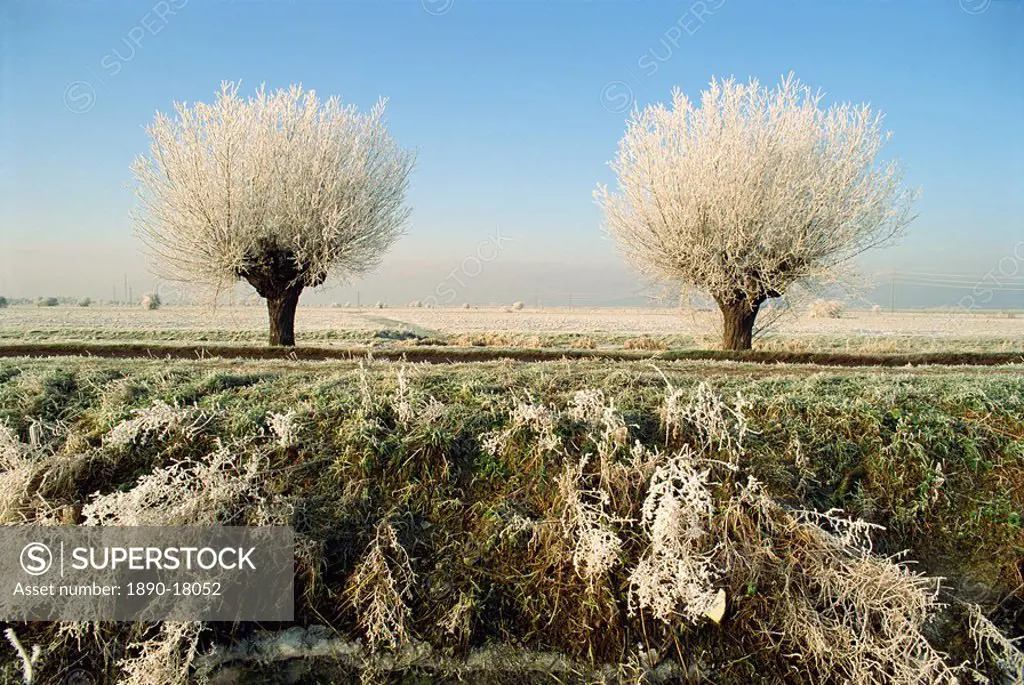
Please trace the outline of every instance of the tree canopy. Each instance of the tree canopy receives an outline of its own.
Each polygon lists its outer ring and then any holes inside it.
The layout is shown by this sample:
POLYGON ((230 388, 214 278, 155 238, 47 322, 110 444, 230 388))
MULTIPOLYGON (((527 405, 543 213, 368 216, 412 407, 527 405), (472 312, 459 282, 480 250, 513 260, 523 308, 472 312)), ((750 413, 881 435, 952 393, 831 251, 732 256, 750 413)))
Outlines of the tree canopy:
POLYGON ((594 195, 605 214, 608 232, 617 240, 626 259, 644 274, 703 292, 715 299, 725 315, 726 347, 747 347, 757 309, 765 300, 783 295, 794 283, 835 277, 838 267, 863 251, 892 242, 908 224, 914 193, 904 188, 899 162, 879 163, 879 154, 890 134, 882 129, 882 116, 866 105, 838 104, 823 108, 822 97, 790 75, 774 88, 763 87, 758 81, 712 80, 697 104, 675 89, 670 107, 659 103, 634 112, 611 166, 617 177, 617 190, 599 186, 594 195), (739 327, 732 341, 730 327, 739 327))
POLYGON ((333 97, 325 101, 300 86, 269 92, 261 86, 250 99, 239 97, 239 84, 223 83, 214 103, 175 103, 175 117, 159 113, 148 129, 151 147, 132 164, 139 206, 135 213, 136 231, 150 249, 160 277, 209 287, 214 293, 225 293, 239 278, 248 281, 271 306, 272 343, 274 338, 274 303, 285 307, 279 314, 290 320, 301 289, 322 284, 330 277, 348 278, 370 272, 403 231, 410 211, 404 201, 415 155, 399 147, 384 125, 384 100, 365 114, 333 97))

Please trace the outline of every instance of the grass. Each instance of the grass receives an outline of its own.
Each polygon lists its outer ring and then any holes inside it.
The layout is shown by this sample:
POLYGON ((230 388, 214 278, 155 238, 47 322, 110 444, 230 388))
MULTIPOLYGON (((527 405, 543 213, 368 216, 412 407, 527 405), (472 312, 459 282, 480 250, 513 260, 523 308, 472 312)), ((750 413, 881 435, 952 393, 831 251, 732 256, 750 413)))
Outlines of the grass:
MULTIPOLYGON (((714 350, 719 344, 715 312, 683 314, 670 309, 610 310, 525 309, 516 312, 491 309, 393 309, 383 310, 300 307, 297 318, 297 339, 300 346, 351 346, 398 347, 437 345, 499 348, 627 350, 714 350)), ((755 348, 761 352, 871 354, 979 353, 1024 354, 1024 317, 1004 318, 997 312, 962 313, 952 319, 946 312, 907 312, 875 314, 861 310, 836 319, 787 318, 755 342, 755 348)), ((266 339, 266 311, 260 307, 228 307, 215 310, 193 307, 163 307, 156 311, 101 306, 44 308, 20 306, 0 310, 0 347, 34 344, 126 344, 263 346, 266 339)))
MULTIPOLYGON (((297 625, 326 626, 335 639, 372 639, 373 616, 401 616, 401 625, 380 624, 385 634, 428 647, 435 656, 380 677, 398 682, 443 682, 477 650, 515 648, 519 682, 556 682, 542 671, 529 672, 522 659, 554 651, 570 661, 559 682, 579 682, 586 670, 614 666, 617 678, 644 666, 636 646, 696 678, 723 682, 814 682, 837 675, 793 656, 807 647, 769 641, 759 632, 785 594, 767 571, 737 571, 727 578, 728 608, 723 622, 659 621, 649 610, 629 611, 630 568, 644 555, 642 527, 624 522, 638 519, 648 480, 631 464, 628 446, 638 442, 647 450, 702 449, 703 434, 686 425, 666 442, 666 382, 685 400, 699 394, 702 381, 723 401, 742 394, 746 433, 743 450, 715 442, 715 458, 733 460, 739 469, 714 476, 715 512, 730 511, 725 490, 753 476, 786 509, 825 512, 834 508, 886 528, 873 536, 878 558, 906 550, 918 571, 946 578, 942 599, 950 605, 934 628, 933 644, 992 676, 996 667, 975 655, 963 603, 977 603, 1010 637, 1024 632, 1021 586, 1024 579, 1024 379, 1019 368, 880 372, 711 362, 584 359, 526 363, 509 359, 442 366, 353 361, 38 359, 0 359, 0 420, 24 443, 41 434, 46 457, 32 464, 22 492, 5 488, 6 523, 59 520, 80 524, 82 506, 91 496, 130 492, 139 478, 186 456, 202 461, 221 443, 267 459, 260 486, 268 501, 289 501, 302 546, 297 573, 297 625), (611 494, 603 515, 577 521, 598 521, 622 541, 610 570, 594 586, 574 559, 574 543, 562 536, 566 475, 589 453, 591 467, 580 472, 580 503, 603 491, 611 494), (105 436, 157 400, 212 417, 193 440, 159 439, 117 447, 105 436), (572 408, 580 390, 614 399, 614 430, 572 408), (402 583, 378 605, 373 590, 387 572, 402 583), (290 413, 290 437, 278 440, 270 416, 290 413), (369 556, 376 539, 387 541, 376 556, 369 556)), ((93 640, 70 644, 52 625, 15 626, 22 643, 48 645, 36 670, 55 680, 73 663, 111 680, 121 673, 116 656, 160 638, 159 627, 102 624, 93 640)), ((259 626, 208 624, 196 638, 201 649, 259 639, 259 626)), ((340 657, 319 662, 303 682, 347 678, 354 666, 340 657)), ((380 653, 404 654, 383 644, 354 667, 373 670, 380 653)), ((268 679, 276 666, 241 663, 234 668, 268 679)), ((242 507, 234 515, 256 517, 255 510, 242 507)))
POLYGON ((421 339, 404 333, 380 335, 378 344, 369 345, 270 347, 265 345, 156 343, 80 343, 46 342, 22 344, 0 344, 0 358, 27 356, 52 357, 82 356, 116 358, 162 357, 168 359, 283 359, 306 360, 374 359, 442 364, 503 359, 527 362, 566 359, 588 359, 618 361, 659 360, 709 360, 780 364, 807 364, 844 367, 868 366, 897 367, 937 365, 954 366, 998 366, 1024 362, 1024 352, 930 352, 896 353, 777 351, 758 349, 742 351, 668 349, 645 336, 621 349, 608 348, 598 349, 593 345, 581 344, 563 348, 536 347, 536 340, 527 341, 501 336, 504 346, 480 344, 452 345, 433 338, 421 339))
MULTIPOLYGON (((642 335, 603 333, 513 333, 505 332, 441 333, 412 326, 399 325, 368 330, 342 329, 307 330, 297 333, 299 346, 348 345, 386 346, 443 345, 461 347, 629 350, 682 350, 689 351, 715 349, 717 341, 709 337, 684 334, 648 334, 642 335)), ((1012 353, 1024 355, 1024 344, 1019 336, 1007 337, 998 336, 942 338, 908 335, 776 335, 759 338, 753 348, 761 352, 879 354, 961 353, 966 354, 1012 353)), ((266 345, 266 332, 262 330, 187 329, 129 329, 30 327, 0 329, 0 347, 40 344, 136 344, 178 346, 201 343, 259 347, 266 345)))

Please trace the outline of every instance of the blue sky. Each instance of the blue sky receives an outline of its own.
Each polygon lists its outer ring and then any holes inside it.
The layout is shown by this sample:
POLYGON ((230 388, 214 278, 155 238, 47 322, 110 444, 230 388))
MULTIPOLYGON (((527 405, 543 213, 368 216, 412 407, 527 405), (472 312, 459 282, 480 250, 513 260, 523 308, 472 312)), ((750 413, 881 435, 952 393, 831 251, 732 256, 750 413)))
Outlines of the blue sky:
POLYGON ((883 111, 894 136, 887 151, 904 162, 909 184, 923 189, 918 218, 901 246, 867 257, 863 270, 902 269, 983 275, 1024 237, 1024 4, 1021 0, 879 0, 855 2, 720 0, 665 2, 649 0, 449 0, 284 2, 183 0, 125 2, 0 0, 0 250, 0 289, 9 295, 86 294, 103 298, 126 272, 141 292, 151 280, 130 231, 129 162, 146 147, 143 126, 175 100, 210 99, 222 79, 279 87, 295 82, 368 108, 379 96, 387 96, 393 135, 420 154, 409 199, 414 211, 408 234, 389 255, 378 275, 320 297, 347 300, 358 287, 372 299, 413 299, 442 279, 496 229, 515 239, 459 299, 531 299, 535 290, 600 294, 631 290, 631 280, 600 228, 600 215, 590 196, 596 183, 611 181, 607 165, 624 130, 624 104, 666 101, 674 85, 695 97, 713 75, 774 81, 789 70, 836 101, 867 101, 883 111))

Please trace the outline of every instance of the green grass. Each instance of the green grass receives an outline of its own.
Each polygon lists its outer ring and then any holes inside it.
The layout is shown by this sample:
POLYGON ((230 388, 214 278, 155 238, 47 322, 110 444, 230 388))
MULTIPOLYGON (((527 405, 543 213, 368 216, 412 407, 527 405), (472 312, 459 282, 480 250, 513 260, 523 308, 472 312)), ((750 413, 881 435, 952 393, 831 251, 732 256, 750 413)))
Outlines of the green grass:
MULTIPOLYGON (((639 334, 596 332, 586 334, 550 332, 511 333, 505 332, 453 333, 425 329, 399 321, 378 317, 366 317, 380 327, 368 330, 350 329, 299 330, 295 336, 300 347, 347 346, 402 347, 428 345, 444 345, 456 347, 521 348, 568 350, 628 351, 639 338, 649 339, 657 350, 704 351, 717 349, 719 339, 683 334, 639 334)), ((896 355, 945 354, 978 355, 998 353, 1024 355, 1024 342, 1018 337, 983 336, 947 338, 921 335, 867 334, 847 335, 769 334, 755 340, 753 350, 764 353, 803 354, 841 354, 896 355)), ((267 333, 262 329, 227 328, 189 329, 186 324, 176 328, 159 329, 141 328, 49 326, 8 326, 0 328, 0 347, 15 345, 86 345, 135 344, 153 347, 204 345, 223 345, 261 347, 266 345, 267 333)))
MULTIPOLYGON (((813 369, 713 362, 568 360, 533 363, 505 361, 410 367, 410 392, 422 400, 432 397, 445 406, 433 420, 405 425, 397 414, 398 363, 375 362, 363 373, 354 362, 105 360, 101 359, 0 359, 0 417, 26 442, 34 419, 68 427, 51 448, 57 454, 83 456, 73 478, 47 484, 46 503, 73 511, 93 494, 129 489, 138 477, 185 455, 200 458, 216 439, 228 442, 265 430, 267 413, 296 410, 299 430, 296 446, 269 449, 268 488, 296 502, 296 532, 323 546, 322 564, 298 569, 297 624, 326 624, 343 636, 360 637, 353 611, 343 601, 346 584, 379 520, 392 521, 418 577, 410 602, 412 636, 451 654, 494 643, 561 652, 580 660, 617 663, 641 641, 658 641, 706 664, 715 682, 746 683, 756 674, 786 680, 787 658, 747 641, 736 622, 670 630, 626 612, 621 595, 596 601, 553 546, 501 534, 515 515, 542 522, 558 515, 557 479, 565 466, 563 456, 538 451, 538 435, 522 430, 498 456, 483 450, 484 436, 505 426, 517 398, 564 409, 577 389, 601 389, 628 423, 629 439, 653 447, 665 440, 659 415, 668 382, 688 392, 705 380, 724 398, 742 394, 751 428, 741 466, 784 504, 821 511, 837 507, 887 528, 876 537, 876 551, 886 555, 906 550, 920 570, 947 578, 947 598, 978 600, 1014 630, 1012 612, 1024 613, 1019 593, 1024 553, 1024 377, 1019 368, 893 372, 813 369), (101 438, 118 423, 157 400, 202 408, 214 416, 206 437, 191 444, 154 442, 119 453, 104 445, 101 438), (471 598, 473 612, 468 631, 452 634, 441 628, 448 610, 462 594, 471 598)), ((579 424, 559 422, 558 438, 582 452, 592 439, 579 424)), ((252 626, 217 625, 204 638, 226 643, 252 630, 252 626)), ((102 650, 84 647, 79 660, 104 670, 102 650)), ((40 625, 18 630, 43 642, 52 639, 52 629, 40 625)), ((966 640, 953 621, 949 645, 959 658, 966 640)), ((764 589, 751 582, 746 592, 752 605, 764 589)), ((109 625, 108 639, 123 639, 123 627, 109 625)), ((620 573, 611 582, 622 594, 626 583, 620 573)))

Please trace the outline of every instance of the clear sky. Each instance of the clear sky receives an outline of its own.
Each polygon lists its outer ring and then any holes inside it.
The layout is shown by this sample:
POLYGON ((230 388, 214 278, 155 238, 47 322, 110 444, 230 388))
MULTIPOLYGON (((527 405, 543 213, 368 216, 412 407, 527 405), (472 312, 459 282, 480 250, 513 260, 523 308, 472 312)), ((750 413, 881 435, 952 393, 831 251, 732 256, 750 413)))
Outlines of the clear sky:
POLYGON ((375 277, 316 297, 408 300, 427 295, 498 229, 507 238, 498 257, 457 290, 459 301, 556 299, 573 290, 582 301, 629 294, 634 284, 603 233, 591 190, 611 178, 606 163, 613 155, 630 106, 667 100, 674 85, 695 97, 713 75, 774 82, 787 71, 827 93, 828 101, 866 101, 883 111, 894 136, 887 151, 905 163, 908 183, 923 190, 916 219, 901 246, 870 256, 862 267, 869 273, 888 269, 984 275, 1024 237, 1024 6, 1021 0, 877 0, 869 1, 765 0, 590 0, 222 1, 0 0, 0 292, 9 296, 84 295, 107 298, 126 272, 139 293, 153 283, 131 232, 130 160, 147 147, 143 126, 177 100, 210 99, 223 79, 278 88, 295 82, 364 107, 386 95, 392 133, 419 153, 409 198, 414 214, 408 231, 375 277))

